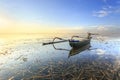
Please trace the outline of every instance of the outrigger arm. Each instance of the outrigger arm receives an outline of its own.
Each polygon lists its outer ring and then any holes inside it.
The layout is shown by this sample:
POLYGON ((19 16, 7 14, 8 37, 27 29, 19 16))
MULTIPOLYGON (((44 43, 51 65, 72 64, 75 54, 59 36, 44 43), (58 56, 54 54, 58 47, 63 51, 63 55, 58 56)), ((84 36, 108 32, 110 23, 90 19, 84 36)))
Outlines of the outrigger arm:
POLYGON ((52 42, 44 43, 42 44, 45 45, 46 45, 58 43, 65 42, 69 41, 70 40, 66 40, 58 37, 55 37, 52 42), (55 38, 56 39, 62 40, 60 41, 55 41, 54 43, 55 38))

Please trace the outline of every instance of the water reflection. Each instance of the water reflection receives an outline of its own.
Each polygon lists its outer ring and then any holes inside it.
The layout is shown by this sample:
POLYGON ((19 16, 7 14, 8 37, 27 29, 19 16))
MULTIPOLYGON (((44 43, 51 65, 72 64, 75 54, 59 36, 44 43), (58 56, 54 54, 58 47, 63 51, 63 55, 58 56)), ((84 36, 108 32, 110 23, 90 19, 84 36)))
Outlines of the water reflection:
MULTIPOLYGON (((54 49, 57 50, 65 51, 69 51, 68 59, 71 55, 72 56, 75 55, 85 50, 90 50, 91 45, 89 44, 91 43, 88 43, 80 47, 77 47, 79 46, 76 47, 72 47, 72 49, 71 50, 63 48, 58 48, 54 45, 56 44, 52 44, 54 49)), ((71 42, 69 42, 68 40, 69 45, 71 46, 71 42)), ((72 44, 76 44, 77 43, 73 43, 72 41, 72 44)), ((78 42, 79 45, 80 46, 80 43, 78 42)), ((84 42, 83 41, 83 43, 84 43, 84 42)))
POLYGON ((88 44, 80 48, 72 48, 69 53, 69 56, 68 57, 78 54, 83 51, 86 50, 90 50, 89 47, 90 49, 90 44, 88 44))
POLYGON ((71 48, 71 50, 63 48, 56 48, 54 44, 53 43, 53 48, 56 50, 64 51, 68 51, 69 53, 68 58, 71 56, 77 55, 77 54, 81 53, 81 52, 86 50, 90 50, 90 44, 85 45, 79 48, 71 48))
POLYGON ((55 45, 56 47, 61 48, 61 47, 72 51, 55 50, 53 47, 53 45, 43 46, 42 47, 41 42, 46 41, 46 39, 42 39, 37 38, 33 39, 25 40, 22 41, 18 44, 13 45, 14 41, 13 42, 9 47, 4 47, 6 51, 6 48, 10 54, 2 55, 1 53, 0 58, 0 80, 6 80, 10 79, 17 80, 33 80, 31 79, 38 80, 83 80, 119 80, 120 78, 120 43, 115 41, 108 41, 107 44, 103 42, 96 41, 92 41, 91 44, 91 49, 96 48, 98 49, 93 50, 85 50, 90 46, 88 45, 83 48, 77 49, 71 49, 71 48, 67 42, 55 45), (72 57, 70 57, 68 59, 68 55, 72 57))

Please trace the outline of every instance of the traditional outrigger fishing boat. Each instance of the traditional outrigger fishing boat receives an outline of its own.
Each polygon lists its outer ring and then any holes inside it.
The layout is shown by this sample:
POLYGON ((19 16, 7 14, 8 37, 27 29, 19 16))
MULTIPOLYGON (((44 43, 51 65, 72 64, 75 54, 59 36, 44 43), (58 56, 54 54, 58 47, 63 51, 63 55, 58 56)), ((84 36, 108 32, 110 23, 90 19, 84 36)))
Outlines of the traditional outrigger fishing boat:
POLYGON ((85 39, 85 36, 84 39, 80 40, 76 40, 72 38, 77 37, 78 38, 82 38, 84 37, 76 36, 72 36, 71 39, 66 40, 58 37, 55 37, 52 42, 44 43, 42 44, 45 45, 58 43, 65 42, 69 41, 69 45, 73 48, 79 48, 84 46, 88 44, 90 44, 91 38, 92 38, 91 35, 97 35, 99 34, 88 33, 88 35, 85 39), (62 40, 61 41, 57 41, 55 42, 56 39, 62 40))
POLYGON ((78 36, 72 36, 70 40, 69 38, 68 40, 57 37, 54 38, 52 42, 44 43, 42 44, 44 45, 53 44, 54 49, 59 50, 64 50, 69 51, 68 59, 71 55, 72 56, 75 55, 87 49, 91 50, 89 48, 91 47, 90 42, 92 38, 91 35, 97 35, 99 34, 88 33, 88 36, 87 37, 83 37, 85 38, 78 36), (73 48, 71 50, 60 48, 56 48, 54 44, 57 43, 66 42, 69 41, 69 45, 73 48), (83 38, 83 39, 82 40, 78 40, 74 39, 75 37, 78 38, 83 38), (54 41, 57 39, 61 40, 59 41, 54 41))

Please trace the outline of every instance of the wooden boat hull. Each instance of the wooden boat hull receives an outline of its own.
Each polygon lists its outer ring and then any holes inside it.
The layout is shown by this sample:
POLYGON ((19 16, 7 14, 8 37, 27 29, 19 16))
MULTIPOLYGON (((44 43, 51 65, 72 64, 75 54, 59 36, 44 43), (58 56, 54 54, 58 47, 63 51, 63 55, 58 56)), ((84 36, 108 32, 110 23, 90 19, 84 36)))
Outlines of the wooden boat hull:
POLYGON ((90 44, 90 40, 88 38, 87 40, 79 41, 72 41, 74 40, 69 41, 69 45, 73 48, 79 48, 84 46, 88 44, 90 44))

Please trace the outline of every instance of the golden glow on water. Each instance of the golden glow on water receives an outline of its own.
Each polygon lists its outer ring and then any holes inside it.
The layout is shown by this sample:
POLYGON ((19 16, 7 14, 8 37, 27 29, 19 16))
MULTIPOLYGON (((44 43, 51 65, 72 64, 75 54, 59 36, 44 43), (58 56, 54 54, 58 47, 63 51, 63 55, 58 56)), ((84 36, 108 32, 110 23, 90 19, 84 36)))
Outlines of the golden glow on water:
POLYGON ((69 34, 64 34, 50 33, 38 33, 40 34, 32 33, 34 34, 29 33, 25 34, 27 33, 17 34, 19 33, 15 34, 9 34, 5 33, 7 34, 0 34, 0 53, 5 53, 6 49, 8 49, 15 46, 16 45, 18 45, 25 42, 33 42, 38 40, 42 41, 44 39, 49 39, 53 40, 51 39, 57 36, 62 37, 64 37, 69 34))

